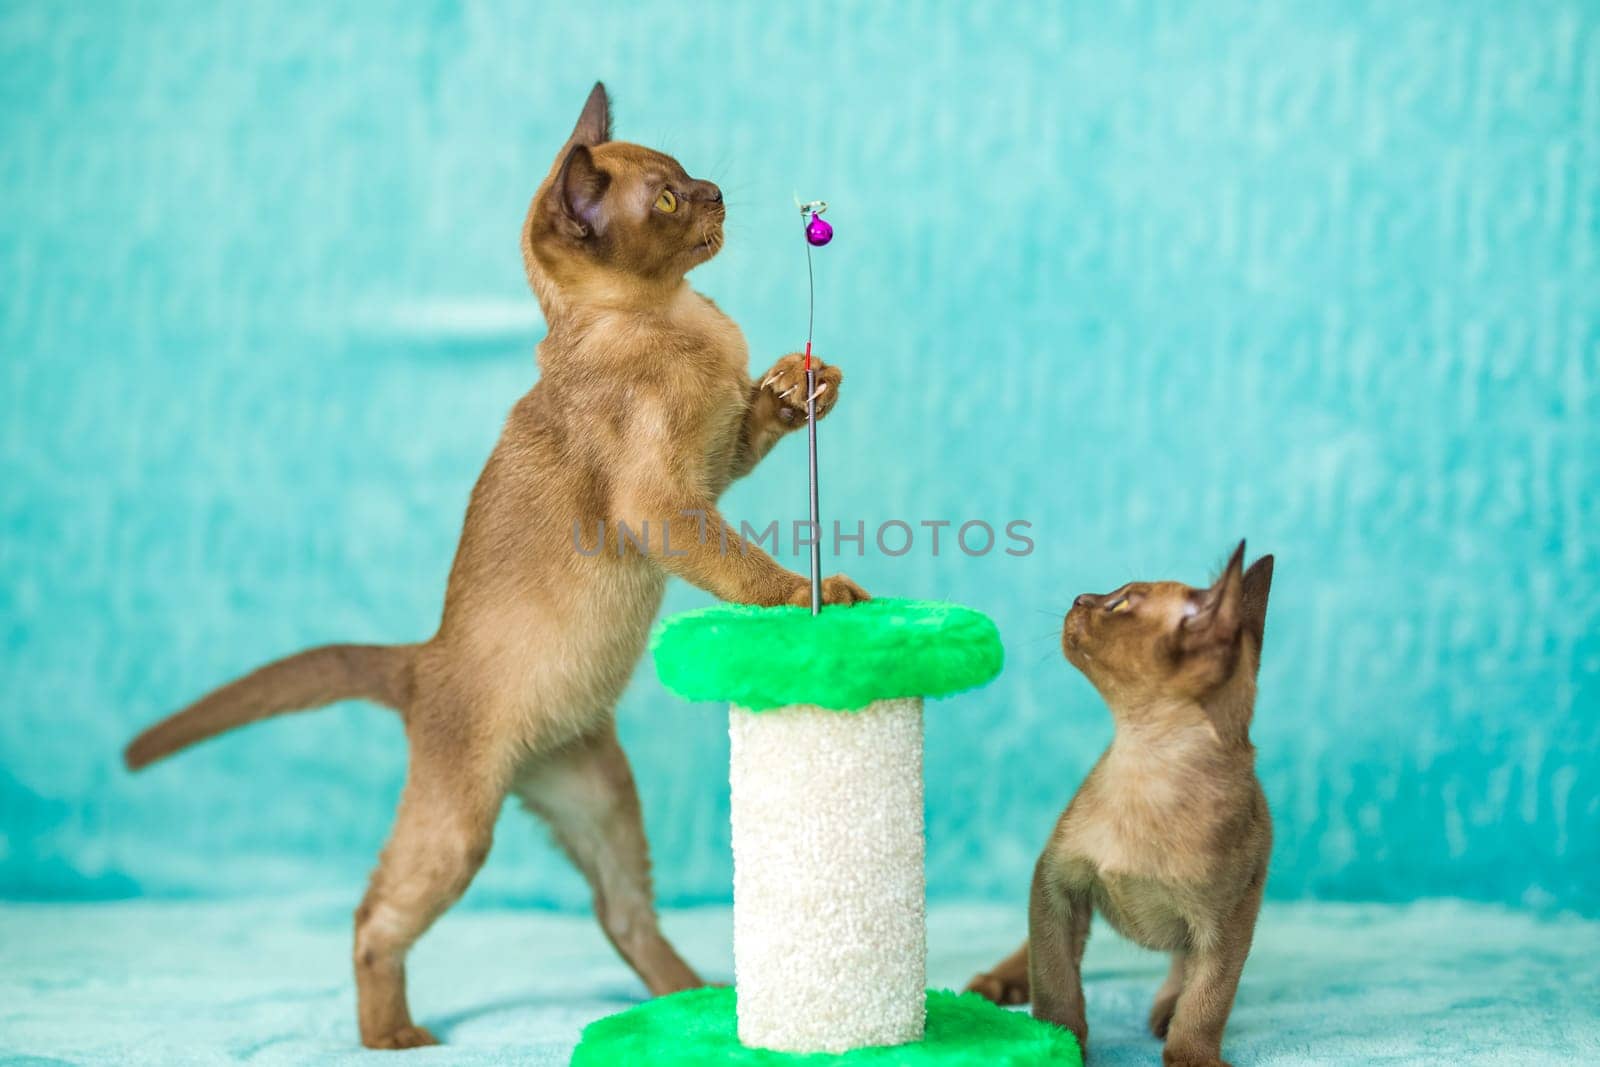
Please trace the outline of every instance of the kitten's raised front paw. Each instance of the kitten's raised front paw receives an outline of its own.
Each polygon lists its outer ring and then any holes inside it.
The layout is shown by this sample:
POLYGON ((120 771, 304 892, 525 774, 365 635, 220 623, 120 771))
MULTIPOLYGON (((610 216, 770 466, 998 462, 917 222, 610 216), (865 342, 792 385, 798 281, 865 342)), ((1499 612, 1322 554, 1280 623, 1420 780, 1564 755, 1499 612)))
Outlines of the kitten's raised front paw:
POLYGON ((384 1050, 398 1050, 438 1045, 439 1041, 425 1028, 413 1025, 403 1027, 373 1039, 363 1042, 370 1048, 384 1050))
POLYGON ((966 991, 973 992, 998 1005, 1019 1005, 1026 1004, 1030 997, 1029 983, 1025 974, 1018 977, 1007 977, 990 973, 982 973, 975 976, 967 985, 966 991))
MULTIPOLYGON (((844 575, 840 574, 822 579, 821 600, 824 605, 850 605, 872 599, 861 587, 844 575)), ((802 578, 788 597, 788 604, 796 606, 809 606, 811 602, 811 589, 809 579, 802 578)))
MULTIPOLYGON (((775 400, 777 418, 785 426, 793 427, 805 424, 807 393, 803 354, 795 353, 782 357, 761 379, 761 388, 775 400)), ((838 368, 824 363, 813 354, 812 360, 816 394, 815 404, 816 416, 819 421, 827 415, 837 401, 843 374, 838 368)))

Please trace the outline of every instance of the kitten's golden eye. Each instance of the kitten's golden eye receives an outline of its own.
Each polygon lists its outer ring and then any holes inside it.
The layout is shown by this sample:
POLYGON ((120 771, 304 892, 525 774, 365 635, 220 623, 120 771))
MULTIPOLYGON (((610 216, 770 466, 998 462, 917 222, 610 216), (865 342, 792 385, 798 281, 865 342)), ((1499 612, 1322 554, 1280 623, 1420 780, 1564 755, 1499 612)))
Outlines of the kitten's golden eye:
POLYGON ((1105 606, 1108 613, 1117 613, 1125 611, 1131 607, 1131 603, 1128 597, 1125 595, 1105 606))
POLYGON ((664 189, 657 198, 654 205, 656 209, 668 214, 676 212, 678 204, 678 199, 672 191, 664 189))

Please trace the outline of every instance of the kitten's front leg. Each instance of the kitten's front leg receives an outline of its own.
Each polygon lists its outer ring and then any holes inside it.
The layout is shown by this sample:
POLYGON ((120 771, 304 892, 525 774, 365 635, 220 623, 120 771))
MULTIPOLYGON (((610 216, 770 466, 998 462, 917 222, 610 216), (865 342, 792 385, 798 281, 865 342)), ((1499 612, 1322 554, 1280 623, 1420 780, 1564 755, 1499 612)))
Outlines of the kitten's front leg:
MULTIPOLYGON (((757 544, 749 542, 734 530, 711 502, 684 493, 680 495, 640 493, 619 512, 615 528, 641 532, 642 549, 664 569, 727 601, 765 606, 810 604, 810 580, 780 565, 757 544)), ((869 595, 848 577, 838 574, 823 579, 821 592, 824 605, 849 605, 870 599, 869 595)))
MULTIPOLYGON (((751 393, 741 432, 739 452, 734 467, 734 478, 747 475, 784 435, 805 425, 807 392, 803 353, 791 353, 781 358, 751 385, 751 393)), ((819 421, 827 416, 837 401, 843 372, 813 355, 812 361, 815 384, 815 411, 819 421)))
POLYGON ((1221 1043, 1250 947, 1261 900, 1264 878, 1259 874, 1221 931, 1215 943, 1202 950, 1190 951, 1184 958, 1183 988, 1177 999, 1163 1051, 1164 1067, 1229 1067, 1221 1057, 1221 1043))
MULTIPOLYGON (((727 601, 765 606, 810 604, 810 580, 784 567, 762 549, 759 540, 749 541, 729 524, 706 493, 707 477, 691 441, 661 433, 673 423, 661 406, 641 405, 629 439, 640 441, 640 446, 626 452, 610 472, 609 543, 620 553, 627 547, 644 554, 660 567, 727 601)), ((824 578, 821 591, 823 604, 850 605, 870 598, 863 589, 842 574, 824 578)))
POLYGON ((1089 931, 1093 906, 1086 888, 1063 882, 1047 850, 1036 867, 1031 893, 1029 914, 1028 969, 1035 1018, 1060 1026, 1074 1033, 1081 1051, 1087 1050, 1087 1024, 1081 974, 1081 963, 1089 931))

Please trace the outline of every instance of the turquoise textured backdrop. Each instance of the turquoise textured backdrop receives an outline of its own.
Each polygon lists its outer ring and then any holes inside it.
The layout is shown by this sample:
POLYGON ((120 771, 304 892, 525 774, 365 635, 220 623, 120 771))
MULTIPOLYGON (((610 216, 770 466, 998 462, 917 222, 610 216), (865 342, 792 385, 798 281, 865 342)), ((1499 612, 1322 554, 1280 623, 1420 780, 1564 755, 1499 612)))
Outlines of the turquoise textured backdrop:
MULTIPOLYGON (((869 590, 973 604, 1000 622, 1010 664, 990 688, 930 707, 927 755, 931 893, 1019 900, 1044 833, 1110 734, 1102 706, 1055 652, 1056 618, 1075 593, 1145 576, 1203 580, 1240 535, 1279 558, 1255 739, 1278 825, 1274 896, 1400 899, 1444 894, 1600 915, 1600 7, 1586 3, 1127 3, 1107 5, 570 5, 5 4, 0 27, 0 896, 61 898, 358 889, 383 839, 404 769, 401 733, 389 713, 353 705, 259 727, 132 778, 117 753, 134 729, 258 662, 322 640, 414 640, 431 632, 468 491, 510 405, 532 382, 540 322, 517 253, 525 204, 597 76, 613 88, 620 136, 665 148, 728 190, 730 247, 694 279, 745 327, 757 368, 804 339, 805 274, 792 193, 827 196, 840 236, 819 257, 818 350, 847 369, 845 396, 823 435, 824 508, 846 521, 1031 521, 1034 553, 969 558, 949 545, 840 561, 869 590)), ((673 700, 643 668, 620 710, 668 901, 729 896, 725 718, 673 700)), ((584 889, 528 818, 510 810, 472 900, 582 906, 584 889)), ((790 441, 726 499, 732 515, 762 520, 803 515, 803 450, 790 441)), ((676 587, 669 609, 707 600, 676 587)))

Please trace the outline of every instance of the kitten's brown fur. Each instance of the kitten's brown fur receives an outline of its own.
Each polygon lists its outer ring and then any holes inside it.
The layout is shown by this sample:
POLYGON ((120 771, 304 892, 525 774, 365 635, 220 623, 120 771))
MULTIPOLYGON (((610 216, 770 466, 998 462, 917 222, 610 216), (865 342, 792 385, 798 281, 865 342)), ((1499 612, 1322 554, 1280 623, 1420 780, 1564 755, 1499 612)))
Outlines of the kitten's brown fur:
MULTIPOLYGON (((643 650, 669 572, 728 600, 765 605, 809 602, 809 582, 727 531, 725 551, 715 499, 804 418, 804 379, 797 354, 782 358, 758 383, 748 377, 746 345, 738 328, 683 277, 721 248, 724 207, 716 185, 690 178, 674 159, 639 145, 610 141, 610 101, 597 83, 566 146, 534 196, 523 232, 524 263, 550 329, 539 349, 540 381, 516 405, 472 494, 438 632, 419 646, 328 646, 290 656, 220 689, 133 740, 125 756, 133 769, 247 721, 349 698, 371 699, 402 711, 410 747, 409 770, 394 829, 356 917, 354 954, 361 1039, 370 1048, 400 1048, 435 1043, 412 1019, 405 996, 404 958, 411 944, 461 895, 488 853, 495 819, 508 792, 544 817, 593 888, 596 913, 607 936, 655 995, 700 983, 658 930, 639 806, 628 763, 616 740, 612 710, 643 650), (588 556, 574 547, 576 522, 591 549, 599 521, 606 522, 606 550, 588 556), (647 551, 617 543, 621 521, 637 532, 648 522, 647 551), (657 198, 665 188, 677 198, 670 213, 657 198)), ((818 417, 832 409, 842 375, 835 367, 822 367, 818 417)), ((849 604, 866 595, 837 575, 824 583, 825 602, 849 604)))
POLYGON ((1164 1062, 1171 1067, 1219 1066, 1222 1037, 1253 934, 1271 851, 1271 819, 1255 770, 1249 733, 1274 558, 1266 556, 1244 571, 1242 541, 1219 580, 1200 591, 1175 582, 1131 583, 1110 594, 1079 596, 1063 622, 1063 651, 1104 696, 1115 722, 1116 736, 1062 816, 1038 862, 1031 891, 1029 942, 968 987, 1001 1004, 1034 1001, 1034 1015, 1073 1031, 1086 1048, 1087 1032, 1080 967, 1093 908, 1123 935, 1146 947, 1172 953, 1172 967, 1150 1010, 1149 1029, 1165 1041, 1164 1062))

